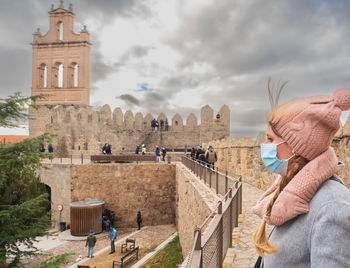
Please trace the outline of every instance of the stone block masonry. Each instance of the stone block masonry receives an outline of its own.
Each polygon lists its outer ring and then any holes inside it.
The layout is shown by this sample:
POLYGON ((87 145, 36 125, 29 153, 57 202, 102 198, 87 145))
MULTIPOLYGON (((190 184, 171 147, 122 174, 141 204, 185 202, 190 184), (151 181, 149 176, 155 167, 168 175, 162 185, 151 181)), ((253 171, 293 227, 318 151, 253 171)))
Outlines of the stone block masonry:
POLYGON ((228 136, 230 127, 230 109, 225 105, 219 110, 215 118, 213 108, 206 106, 202 107, 201 112, 200 124, 198 124, 198 120, 194 114, 190 114, 185 121, 177 113, 171 120, 162 112, 158 117, 148 114, 144 117, 142 113, 138 112, 135 117, 131 111, 126 111, 124 115, 120 108, 114 108, 113 114, 109 105, 104 105, 99 111, 95 111, 92 106, 84 105, 57 105, 47 104, 34 107, 30 107, 29 112, 32 118, 29 122, 29 131, 31 137, 37 136, 46 132, 56 134, 57 138, 54 140, 53 147, 55 155, 59 157, 66 157, 70 155, 84 156, 102 153, 102 146, 106 143, 111 144, 113 154, 120 153, 122 148, 134 152, 137 146, 145 144, 147 148, 147 152, 154 151, 154 146, 156 145, 170 149, 195 147, 204 142, 208 142, 212 140, 228 136), (158 130, 153 132, 151 130, 151 121, 156 117, 160 125, 160 120, 167 121, 169 125, 166 132, 164 125, 162 131, 158 130))
POLYGON ((115 212, 115 222, 117 227, 137 227, 136 215, 139 210, 142 213, 143 225, 153 225, 170 224, 175 222, 175 166, 171 164, 147 164, 143 165, 127 164, 100 164, 96 165, 72 165, 72 201, 91 200, 103 200, 105 203, 105 207, 115 212))
POLYGON ((59 225, 59 221, 70 223, 70 214, 71 192, 71 164, 45 164, 45 168, 40 171, 40 178, 43 183, 50 187, 51 193, 51 213, 52 226, 57 228, 59 225), (60 217, 57 205, 63 205, 63 210, 61 211, 61 215, 60 217))
POLYGON ((202 183, 182 164, 178 163, 176 166, 176 223, 182 249, 183 256, 187 256, 193 244, 194 230, 195 228, 200 226, 216 205, 219 199, 211 190, 202 183))
POLYGON ((51 199, 52 219, 53 227, 58 227, 59 215, 57 207, 60 204, 64 205, 60 220, 70 224, 70 203, 75 201, 94 200, 101 200, 105 202, 105 207, 113 211, 116 217, 116 223, 118 227, 137 227, 136 218, 137 211, 141 210, 143 221, 143 225, 152 225, 171 224, 175 222, 175 197, 176 193, 175 178, 175 164, 98 164, 78 165, 56 164, 47 164, 48 169, 41 169, 40 176, 42 182, 51 188, 51 199))

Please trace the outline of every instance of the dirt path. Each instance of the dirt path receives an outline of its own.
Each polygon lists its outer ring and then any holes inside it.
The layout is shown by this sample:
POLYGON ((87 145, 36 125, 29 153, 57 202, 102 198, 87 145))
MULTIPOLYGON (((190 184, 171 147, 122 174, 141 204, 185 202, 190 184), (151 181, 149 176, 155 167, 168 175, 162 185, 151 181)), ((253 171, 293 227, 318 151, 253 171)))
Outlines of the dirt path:
MULTIPOLYGON (((176 231, 176 225, 159 225, 157 226, 150 226, 146 229, 138 233, 133 236, 136 240, 136 246, 140 246, 140 254, 143 255, 151 251, 157 246, 165 240, 172 234, 176 231)), ((109 249, 97 256, 84 263, 84 265, 88 265, 91 267, 95 266, 99 268, 111 268, 113 260, 120 260, 121 256, 120 249, 120 244, 116 244, 116 252, 113 254, 109 254, 109 249)))

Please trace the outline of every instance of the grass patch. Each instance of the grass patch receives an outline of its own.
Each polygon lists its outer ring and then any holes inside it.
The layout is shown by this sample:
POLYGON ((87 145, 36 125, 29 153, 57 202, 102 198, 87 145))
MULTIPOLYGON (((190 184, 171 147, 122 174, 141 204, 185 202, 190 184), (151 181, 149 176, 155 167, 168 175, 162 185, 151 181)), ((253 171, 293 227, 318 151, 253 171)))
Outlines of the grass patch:
POLYGON ((72 253, 66 253, 60 255, 54 256, 45 261, 44 261, 39 264, 32 267, 33 268, 59 268, 60 266, 68 264, 70 261, 71 263, 72 257, 76 254, 72 253))
POLYGON ((177 264, 181 264, 183 261, 183 257, 181 251, 181 246, 179 241, 179 237, 178 236, 172 240, 169 244, 155 255, 152 259, 148 261, 145 265, 141 266, 141 268, 171 268, 176 267, 177 264))

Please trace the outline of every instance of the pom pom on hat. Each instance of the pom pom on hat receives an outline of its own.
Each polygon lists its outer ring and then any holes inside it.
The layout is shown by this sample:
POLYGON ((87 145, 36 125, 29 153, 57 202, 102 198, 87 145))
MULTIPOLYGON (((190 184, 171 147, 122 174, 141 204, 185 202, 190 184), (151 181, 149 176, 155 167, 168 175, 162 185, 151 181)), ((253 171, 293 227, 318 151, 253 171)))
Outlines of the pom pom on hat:
POLYGON ((334 99, 336 106, 340 108, 343 111, 349 110, 350 108, 350 89, 338 89, 334 94, 334 99))

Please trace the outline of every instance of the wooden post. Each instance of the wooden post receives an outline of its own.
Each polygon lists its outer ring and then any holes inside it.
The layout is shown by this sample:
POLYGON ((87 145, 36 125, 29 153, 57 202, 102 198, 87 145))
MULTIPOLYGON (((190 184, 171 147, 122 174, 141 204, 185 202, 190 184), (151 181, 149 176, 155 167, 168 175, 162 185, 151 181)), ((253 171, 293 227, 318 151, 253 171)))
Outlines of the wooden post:
POLYGON ((216 169, 216 194, 220 193, 219 192, 219 190, 218 181, 219 181, 218 176, 219 178, 218 166, 216 169))
POLYGON ((211 190, 212 187, 212 170, 210 167, 209 174, 209 186, 211 190))
MULTIPOLYGON (((228 191, 228 172, 226 169, 225 180, 225 195, 228 191)), ((227 201, 227 196, 226 199, 227 201)))

